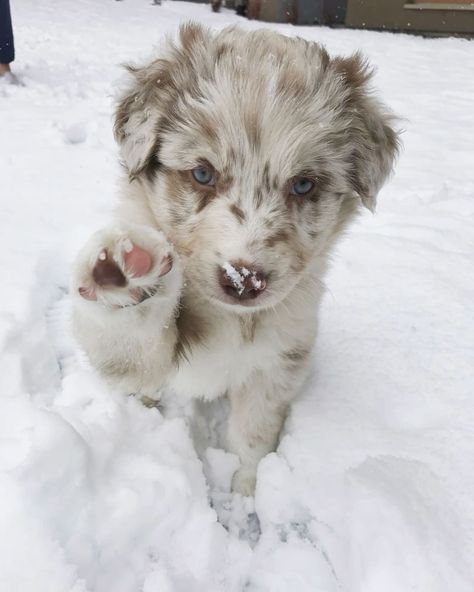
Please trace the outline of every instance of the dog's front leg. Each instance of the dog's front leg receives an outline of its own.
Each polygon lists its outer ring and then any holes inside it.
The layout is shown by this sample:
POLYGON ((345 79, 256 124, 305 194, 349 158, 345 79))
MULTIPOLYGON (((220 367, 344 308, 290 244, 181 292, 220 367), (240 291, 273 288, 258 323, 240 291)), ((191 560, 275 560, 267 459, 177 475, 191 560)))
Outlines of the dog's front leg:
POLYGON ((281 367, 275 369, 273 376, 263 372, 256 372, 243 386, 230 391, 231 409, 228 430, 228 444, 230 451, 235 453, 239 456, 241 463, 239 470, 235 473, 232 484, 233 490, 246 495, 253 495, 255 488, 257 467, 260 460, 267 454, 275 449, 278 442, 279 434, 288 411, 288 405, 295 395, 304 378, 306 365, 303 360, 296 364, 291 360, 292 368, 285 372, 281 367))
POLYGON ((79 254, 74 267, 72 282, 72 293, 74 301, 73 324, 75 335, 95 368, 116 388, 125 392, 153 398, 173 368, 173 359, 177 337, 175 315, 181 293, 182 275, 177 255, 162 233, 150 227, 134 225, 122 225, 102 230, 93 235, 79 254))

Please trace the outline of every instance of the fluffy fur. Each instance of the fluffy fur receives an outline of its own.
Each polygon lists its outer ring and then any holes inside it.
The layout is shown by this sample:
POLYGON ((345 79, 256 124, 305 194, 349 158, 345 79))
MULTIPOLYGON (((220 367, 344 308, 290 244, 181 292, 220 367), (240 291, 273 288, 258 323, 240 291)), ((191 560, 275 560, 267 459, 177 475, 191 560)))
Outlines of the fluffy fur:
POLYGON ((242 465, 234 477, 233 488, 248 495, 254 491, 257 463, 275 447, 289 405, 305 378, 317 327, 317 312, 328 255, 337 238, 362 205, 374 209, 376 195, 391 170, 397 150, 397 136, 391 126, 391 117, 367 87, 371 73, 361 55, 331 59, 321 45, 263 30, 248 32, 233 26, 215 34, 197 25, 182 26, 177 42, 168 41, 160 57, 141 67, 129 67, 131 82, 116 110, 115 132, 126 172, 113 225, 93 236, 78 257, 73 276, 75 301, 74 324, 77 337, 94 365, 107 379, 124 391, 154 397, 165 384, 180 393, 210 399, 227 394, 231 402, 228 435, 228 448, 239 455, 242 465), (257 298, 239 301, 224 294, 218 278, 225 262, 245 262, 266 273, 267 287, 257 298), (206 187, 195 181, 190 171, 201 165, 213 171, 215 183, 206 187), (312 180, 314 186, 306 196, 291 193, 292 180, 302 177, 312 180), (108 284, 99 280, 107 273, 99 268, 105 257, 119 270, 108 284), (139 274, 126 259, 142 256, 145 250, 151 262, 139 274), (170 253, 173 259, 173 269, 163 269, 170 253))

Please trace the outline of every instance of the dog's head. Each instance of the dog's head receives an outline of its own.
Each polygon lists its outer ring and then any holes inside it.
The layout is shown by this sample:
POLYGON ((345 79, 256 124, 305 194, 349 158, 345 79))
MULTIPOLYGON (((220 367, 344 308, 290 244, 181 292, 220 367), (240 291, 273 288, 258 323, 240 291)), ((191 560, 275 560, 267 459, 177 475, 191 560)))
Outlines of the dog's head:
POLYGON ((196 25, 183 26, 176 44, 169 41, 162 57, 141 68, 129 68, 134 81, 117 108, 115 131, 130 178, 144 191, 158 224, 185 260, 188 280, 207 298, 237 311, 272 306, 286 296, 317 257, 326 251, 361 203, 372 210, 378 190, 390 172, 397 149, 397 136, 391 127, 391 118, 366 86, 371 73, 361 56, 331 59, 320 45, 264 30, 249 32, 234 27, 214 34, 196 25))

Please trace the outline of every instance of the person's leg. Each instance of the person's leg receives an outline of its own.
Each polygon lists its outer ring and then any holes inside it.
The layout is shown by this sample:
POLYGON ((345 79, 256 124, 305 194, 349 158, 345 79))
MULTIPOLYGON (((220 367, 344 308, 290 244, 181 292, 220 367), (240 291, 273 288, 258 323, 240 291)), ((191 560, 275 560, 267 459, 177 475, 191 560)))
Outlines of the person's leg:
POLYGON ((10 71, 10 64, 14 59, 14 45, 9 0, 0 0, 0 76, 10 71))

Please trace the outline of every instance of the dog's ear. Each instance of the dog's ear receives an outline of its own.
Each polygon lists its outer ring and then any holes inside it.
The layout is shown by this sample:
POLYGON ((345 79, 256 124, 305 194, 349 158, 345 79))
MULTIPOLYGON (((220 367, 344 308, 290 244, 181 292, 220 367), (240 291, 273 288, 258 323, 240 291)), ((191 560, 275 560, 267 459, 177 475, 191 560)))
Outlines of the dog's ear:
POLYGON ((398 133, 392 127, 395 118, 384 107, 373 95, 368 84, 373 75, 373 71, 361 55, 357 53, 348 58, 335 58, 332 62, 332 66, 344 85, 346 91, 344 105, 344 109, 351 118, 350 132, 353 146, 350 162, 349 182, 351 186, 360 197, 363 205, 373 212, 375 208, 377 194, 391 171, 399 149, 398 133))
POLYGON ((158 151, 159 135, 158 131, 159 121, 163 114, 163 110, 170 93, 169 63, 165 60, 156 60, 143 67, 127 66, 131 82, 117 104, 115 115, 114 133, 116 140, 120 146, 122 158, 130 178, 133 179, 146 169, 158 151))
POLYGON ((131 78, 131 82, 119 101, 116 109, 114 131, 115 137, 120 146, 123 160, 132 179, 144 171, 149 170, 151 165, 157 164, 157 156, 159 145, 160 126, 170 113, 183 93, 192 93, 196 86, 197 76, 206 74, 198 71, 198 63, 205 64, 209 61, 201 58, 207 54, 209 41, 212 36, 209 30, 197 24, 189 23, 181 26, 177 42, 167 39, 163 51, 163 57, 155 60, 142 67, 126 66, 131 78))

